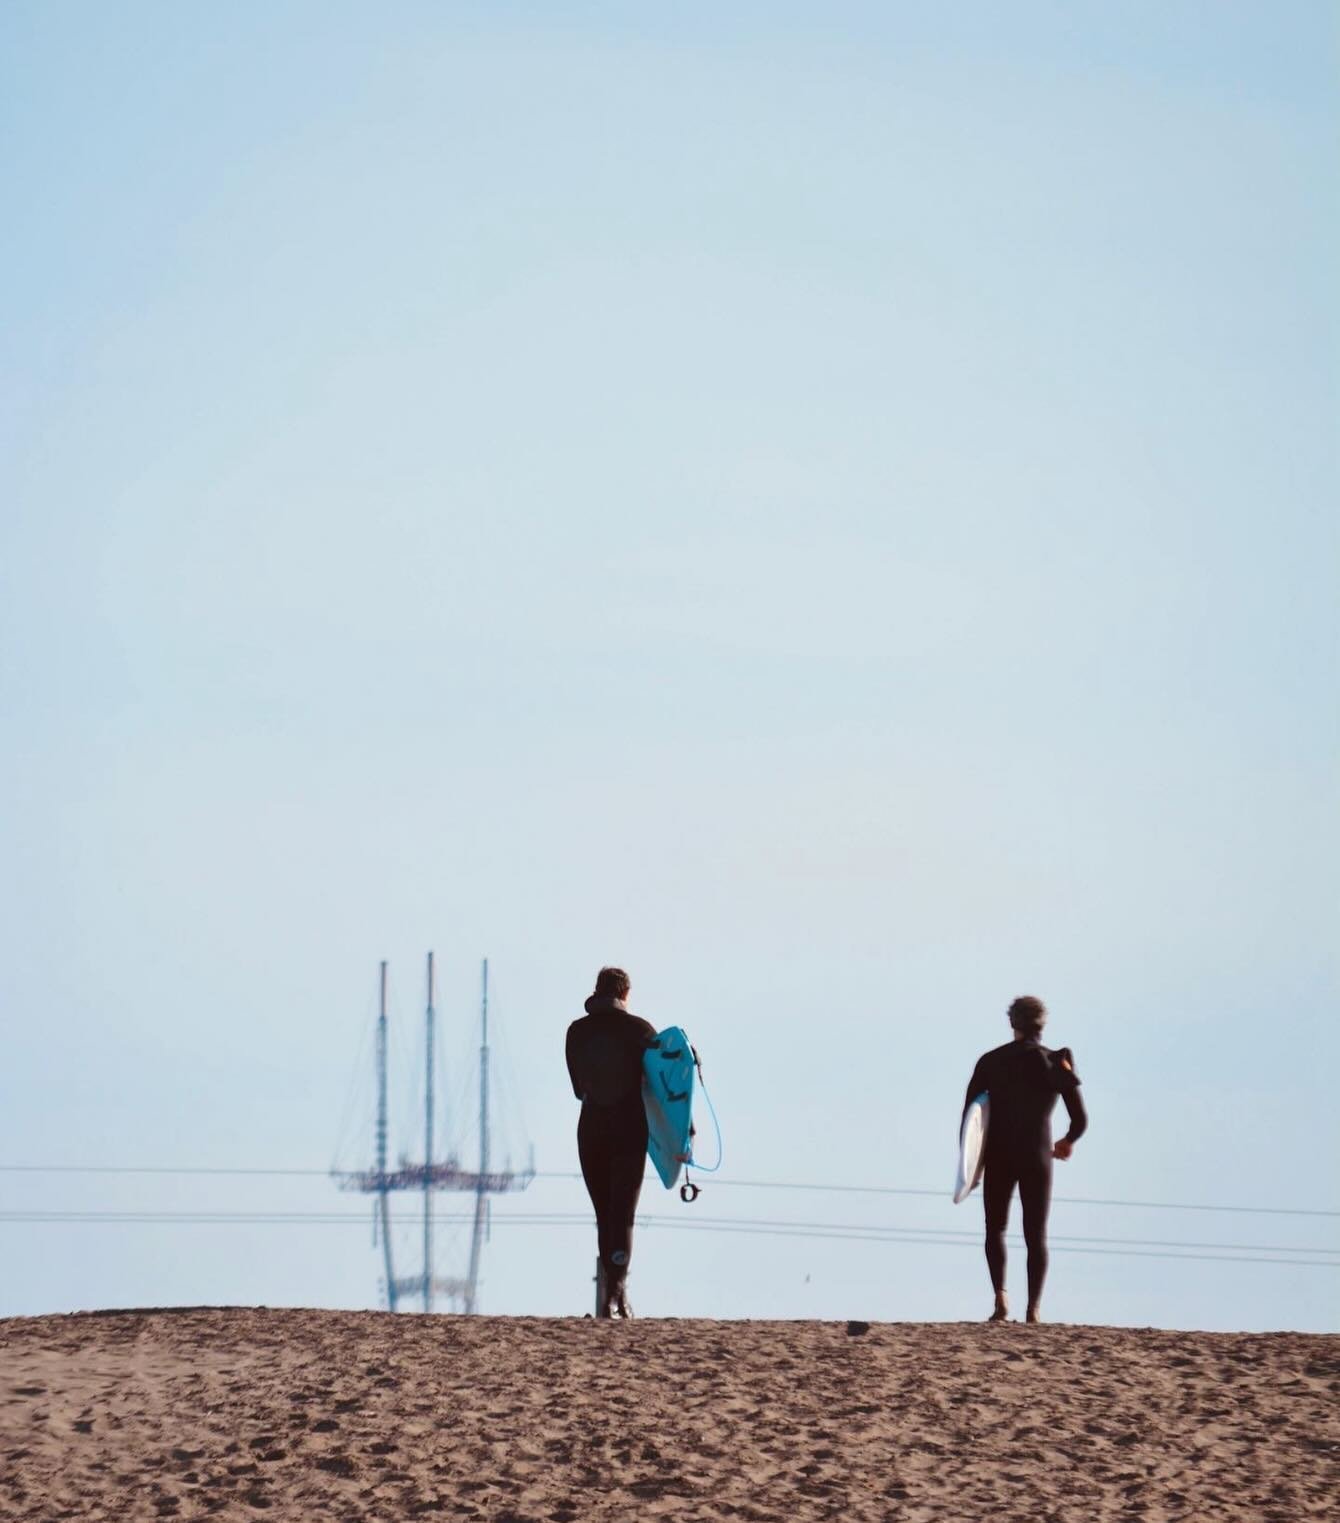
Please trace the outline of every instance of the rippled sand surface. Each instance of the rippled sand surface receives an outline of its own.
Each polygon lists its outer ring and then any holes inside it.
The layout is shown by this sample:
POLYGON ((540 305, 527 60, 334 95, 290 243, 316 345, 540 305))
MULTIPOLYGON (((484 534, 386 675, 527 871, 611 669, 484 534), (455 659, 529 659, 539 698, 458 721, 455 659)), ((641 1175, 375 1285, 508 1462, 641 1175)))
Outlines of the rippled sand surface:
POLYGON ((292 1310, 202 1309, 94 1314, 0 1321, 0 1519, 220 1518, 396 1520, 438 1516, 510 1523, 595 1519, 912 1520, 1296 1520, 1340 1516, 1340 1338, 1288 1334, 1223 1335, 1068 1327, 876 1324, 855 1335, 842 1323, 476 1319, 292 1310))

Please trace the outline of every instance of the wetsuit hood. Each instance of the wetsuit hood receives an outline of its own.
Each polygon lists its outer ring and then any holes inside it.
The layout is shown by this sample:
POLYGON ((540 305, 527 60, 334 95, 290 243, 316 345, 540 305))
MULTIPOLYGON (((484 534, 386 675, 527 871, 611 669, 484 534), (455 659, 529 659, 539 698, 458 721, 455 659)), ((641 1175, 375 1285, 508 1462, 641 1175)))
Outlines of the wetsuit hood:
POLYGON ((615 1013, 628 1013, 626 1001, 607 994, 593 994, 584 1001, 584 1009, 588 1015, 597 1015, 615 1013))

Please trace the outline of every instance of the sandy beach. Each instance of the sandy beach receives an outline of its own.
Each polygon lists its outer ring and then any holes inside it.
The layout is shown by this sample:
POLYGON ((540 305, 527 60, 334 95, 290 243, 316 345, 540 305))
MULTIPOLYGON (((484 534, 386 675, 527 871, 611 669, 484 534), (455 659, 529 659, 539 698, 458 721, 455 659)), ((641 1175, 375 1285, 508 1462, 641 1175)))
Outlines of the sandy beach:
POLYGON ((207 1308, 58 1316, 0 1322, 0 1516, 8 1520, 214 1518, 393 1520, 437 1515, 509 1523, 595 1519, 1010 1519, 1277 1520, 1334 1517, 1340 1478, 1340 1338, 1305 1334, 1229 1335, 1080 1327, 876 1324, 854 1335, 844 1323, 475 1319, 293 1310, 207 1308))

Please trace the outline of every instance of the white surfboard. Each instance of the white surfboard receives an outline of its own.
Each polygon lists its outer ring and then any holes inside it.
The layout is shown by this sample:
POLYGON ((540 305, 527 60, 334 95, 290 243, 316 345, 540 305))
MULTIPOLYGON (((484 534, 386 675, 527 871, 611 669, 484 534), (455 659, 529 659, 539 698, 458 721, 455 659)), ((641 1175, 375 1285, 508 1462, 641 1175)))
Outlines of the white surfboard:
POLYGON ((958 1168, 953 1200, 956 1204, 962 1202, 975 1188, 981 1179, 985 1162, 985 1144, 989 1121, 989 1096, 984 1092, 971 1101, 964 1115, 961 1129, 958 1168))

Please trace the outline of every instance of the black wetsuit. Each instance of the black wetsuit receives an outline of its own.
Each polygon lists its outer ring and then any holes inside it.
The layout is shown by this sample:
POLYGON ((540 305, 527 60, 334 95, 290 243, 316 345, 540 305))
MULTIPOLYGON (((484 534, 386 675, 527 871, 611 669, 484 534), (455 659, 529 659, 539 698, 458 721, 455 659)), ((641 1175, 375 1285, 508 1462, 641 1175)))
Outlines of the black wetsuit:
POLYGON ((586 1003, 587 1016, 572 1023, 566 1035, 566 1059, 574 1091, 582 1106, 577 1133, 580 1165, 597 1217, 598 1247, 607 1289, 614 1295, 622 1286, 631 1257, 632 1230, 645 1167, 648 1131, 642 1096, 642 1054, 656 1042, 655 1028, 611 998, 592 996, 586 1003))
POLYGON ((1052 1187, 1052 1140, 1050 1118, 1058 1095, 1063 1099, 1071 1122, 1065 1139, 1074 1143, 1087 1128, 1087 1118, 1069 1049, 1048 1050, 1035 1036, 1014 1040, 983 1055, 976 1063, 963 1108, 985 1090, 991 1100, 985 1152, 984 1201, 986 1231, 985 1251, 994 1291, 1000 1295, 1005 1285, 1005 1236, 1011 1198, 1018 1184, 1027 1252, 1029 1306, 1038 1305, 1048 1266, 1046 1230, 1052 1187))

